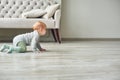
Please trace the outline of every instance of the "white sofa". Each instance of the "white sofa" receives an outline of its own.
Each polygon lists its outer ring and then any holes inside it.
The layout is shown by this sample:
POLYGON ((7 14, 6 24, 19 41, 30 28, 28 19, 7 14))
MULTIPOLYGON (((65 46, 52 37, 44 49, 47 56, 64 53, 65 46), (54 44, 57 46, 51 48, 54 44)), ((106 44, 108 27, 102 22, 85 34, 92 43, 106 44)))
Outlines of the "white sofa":
POLYGON ((24 28, 32 28, 32 26, 35 22, 40 21, 44 21, 42 22, 46 23, 48 29, 50 29, 52 33, 55 40, 55 41, 59 41, 57 42, 61 43, 61 40, 59 32, 60 25, 61 11, 61 0, 0 0, 0 28, 13 28, 17 29, 24 28), (28 11, 30 11, 36 9, 43 9, 43 10, 47 8, 48 6, 53 5, 55 4, 60 4, 60 6, 55 12, 52 18, 53 19, 40 18, 22 18, 22 14, 28 11))

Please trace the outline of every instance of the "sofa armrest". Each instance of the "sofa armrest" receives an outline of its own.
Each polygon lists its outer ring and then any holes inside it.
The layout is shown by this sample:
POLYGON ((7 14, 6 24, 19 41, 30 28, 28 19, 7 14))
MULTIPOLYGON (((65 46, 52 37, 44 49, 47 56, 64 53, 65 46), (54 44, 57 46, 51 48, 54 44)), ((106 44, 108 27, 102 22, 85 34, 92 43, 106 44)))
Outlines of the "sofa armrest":
POLYGON ((61 14, 61 10, 59 9, 60 10, 56 10, 54 17, 55 21, 55 28, 60 28, 60 24, 61 14))

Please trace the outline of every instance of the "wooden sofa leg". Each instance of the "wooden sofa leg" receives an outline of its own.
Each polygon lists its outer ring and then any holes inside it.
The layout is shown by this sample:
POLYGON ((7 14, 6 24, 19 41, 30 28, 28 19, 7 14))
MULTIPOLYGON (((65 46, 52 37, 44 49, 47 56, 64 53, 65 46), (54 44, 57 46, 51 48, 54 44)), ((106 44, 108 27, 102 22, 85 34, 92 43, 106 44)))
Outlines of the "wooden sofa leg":
POLYGON ((51 29, 52 34, 55 41, 56 43, 57 41, 56 34, 54 29, 51 29))
POLYGON ((61 38, 60 37, 59 30, 57 29, 51 29, 52 34, 54 38, 55 42, 57 42, 61 43, 61 38))
POLYGON ((59 43, 61 43, 61 39, 59 31, 59 29, 55 29, 56 33, 57 36, 56 36, 59 43))

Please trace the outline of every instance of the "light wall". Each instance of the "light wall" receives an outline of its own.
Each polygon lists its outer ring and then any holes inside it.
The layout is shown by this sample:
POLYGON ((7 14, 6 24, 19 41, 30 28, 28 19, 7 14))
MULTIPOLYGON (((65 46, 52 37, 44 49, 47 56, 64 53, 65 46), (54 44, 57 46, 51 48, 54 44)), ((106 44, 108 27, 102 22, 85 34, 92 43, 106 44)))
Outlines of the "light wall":
POLYGON ((120 38, 120 0, 62 0, 62 20, 61 29, 62 37, 65 38, 120 38))
MULTIPOLYGON (((62 15, 61 26, 61 30, 62 38, 120 38, 120 0, 62 0, 62 15)), ((29 31, 31 30, 22 30, 10 29, 4 30, 6 29, 0 29, 0 39, 11 39, 16 35, 20 33, 23 33, 29 31)))

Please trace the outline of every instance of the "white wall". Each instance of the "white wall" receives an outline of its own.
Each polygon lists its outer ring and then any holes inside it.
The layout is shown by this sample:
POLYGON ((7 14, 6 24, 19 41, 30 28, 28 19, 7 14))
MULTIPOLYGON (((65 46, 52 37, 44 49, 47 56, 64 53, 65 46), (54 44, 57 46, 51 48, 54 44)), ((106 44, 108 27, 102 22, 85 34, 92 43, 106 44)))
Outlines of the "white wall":
POLYGON ((120 0, 62 0, 62 20, 61 29, 62 37, 65 38, 120 38, 120 0))
MULTIPOLYGON (((62 0, 62 15, 61 28, 62 38, 120 38, 120 0, 62 0)), ((11 39, 17 34, 26 32, 28 30, 22 30, 10 29, 4 30, 6 29, 0 29, 0 40, 3 39, 11 39)))

